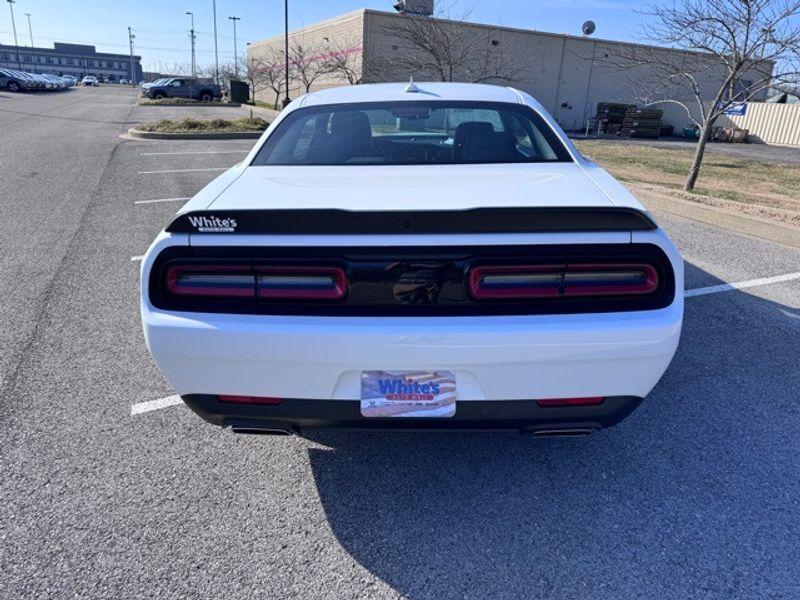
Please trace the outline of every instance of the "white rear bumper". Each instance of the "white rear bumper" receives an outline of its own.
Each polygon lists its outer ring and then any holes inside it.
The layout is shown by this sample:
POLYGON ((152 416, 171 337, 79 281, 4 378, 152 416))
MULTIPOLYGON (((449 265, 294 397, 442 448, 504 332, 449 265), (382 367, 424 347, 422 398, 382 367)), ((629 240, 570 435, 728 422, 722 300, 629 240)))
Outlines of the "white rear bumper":
POLYGON ((666 370, 678 344, 683 310, 682 293, 671 306, 661 310, 624 313, 522 316, 431 318, 352 318, 168 313, 143 305, 142 312, 147 344, 164 376, 179 394, 230 394, 310 399, 359 399, 361 370, 453 370, 456 374, 458 400, 502 400, 594 396, 646 396, 666 370))

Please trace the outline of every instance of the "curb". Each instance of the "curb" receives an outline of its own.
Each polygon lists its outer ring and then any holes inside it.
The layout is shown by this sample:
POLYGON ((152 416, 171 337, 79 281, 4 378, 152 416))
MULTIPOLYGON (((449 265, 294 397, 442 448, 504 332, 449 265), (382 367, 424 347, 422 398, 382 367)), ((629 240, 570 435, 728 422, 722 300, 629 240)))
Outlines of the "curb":
POLYGON ((243 106, 241 103, 228 103, 218 102, 204 103, 200 102, 192 103, 153 103, 141 102, 137 100, 136 106, 153 107, 177 107, 194 108, 198 107, 211 108, 225 107, 236 108, 243 106))
POLYGON ((151 132, 141 131, 134 128, 129 128, 128 132, 129 138, 142 139, 167 140, 220 140, 243 139, 256 139, 260 138, 263 132, 210 132, 188 133, 173 133, 151 132))
POLYGON ((800 248, 800 229, 795 228, 750 216, 736 214, 717 207, 707 206, 687 200, 680 199, 673 197, 668 194, 637 186, 631 185, 636 196, 649 210, 656 210, 689 219, 705 223, 747 235, 800 248))

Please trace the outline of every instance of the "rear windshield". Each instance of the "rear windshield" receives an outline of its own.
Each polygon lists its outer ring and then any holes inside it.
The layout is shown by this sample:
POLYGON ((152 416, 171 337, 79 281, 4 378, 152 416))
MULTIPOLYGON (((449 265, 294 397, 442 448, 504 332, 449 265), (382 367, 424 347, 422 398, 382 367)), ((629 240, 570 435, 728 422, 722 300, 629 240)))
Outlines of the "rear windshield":
POLYGON ((331 105, 298 109, 286 117, 269 137, 256 156, 253 165, 408 165, 441 164, 568 162, 572 160, 563 144, 538 113, 526 106, 502 103, 450 102, 404 102, 331 105))

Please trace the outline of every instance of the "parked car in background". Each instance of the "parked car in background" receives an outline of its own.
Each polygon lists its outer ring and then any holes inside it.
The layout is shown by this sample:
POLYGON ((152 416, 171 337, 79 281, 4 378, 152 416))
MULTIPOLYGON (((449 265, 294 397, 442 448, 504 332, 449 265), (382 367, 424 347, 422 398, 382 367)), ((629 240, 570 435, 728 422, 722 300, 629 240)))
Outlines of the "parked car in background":
POLYGON ((13 93, 36 89, 35 84, 29 79, 25 77, 22 73, 7 69, 0 69, 0 89, 6 90, 13 93))
POLYGON ((119 79, 119 84, 124 85, 128 85, 129 83, 129 82, 126 78, 123 78, 119 79))
POLYGON ((152 99, 173 98, 183 98, 199 100, 203 102, 210 102, 216 99, 221 99, 223 94, 220 85, 205 83, 189 78, 172 78, 163 83, 145 88, 141 91, 144 96, 152 99))
POLYGON ((99 82, 97 78, 93 76, 86 76, 82 79, 81 84, 84 86, 98 86, 99 82))
POLYGON ((144 90, 154 86, 161 85, 167 82, 173 78, 160 78, 150 82, 142 82, 139 87, 144 95, 144 90))
POLYGON ((71 75, 63 75, 62 77, 68 85, 68 87, 71 87, 76 85, 78 80, 77 79, 77 78, 71 75))

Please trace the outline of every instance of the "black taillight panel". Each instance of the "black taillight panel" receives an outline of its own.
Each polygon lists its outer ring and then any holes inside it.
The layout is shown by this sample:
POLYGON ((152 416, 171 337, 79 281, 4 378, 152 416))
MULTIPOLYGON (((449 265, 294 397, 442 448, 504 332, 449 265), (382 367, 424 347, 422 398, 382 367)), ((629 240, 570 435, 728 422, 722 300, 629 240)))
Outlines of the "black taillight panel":
POLYGON ((440 316, 553 314, 653 310, 671 305, 675 292, 674 272, 663 250, 651 244, 622 244, 614 245, 528 246, 341 248, 170 247, 157 257, 150 274, 149 291, 152 304, 158 308, 175 311, 259 314, 351 316, 440 316))

